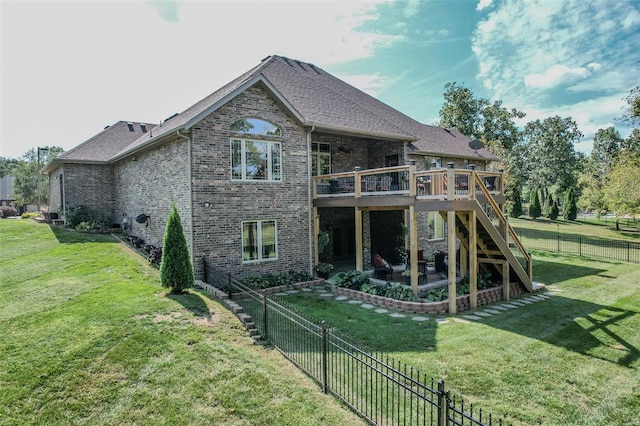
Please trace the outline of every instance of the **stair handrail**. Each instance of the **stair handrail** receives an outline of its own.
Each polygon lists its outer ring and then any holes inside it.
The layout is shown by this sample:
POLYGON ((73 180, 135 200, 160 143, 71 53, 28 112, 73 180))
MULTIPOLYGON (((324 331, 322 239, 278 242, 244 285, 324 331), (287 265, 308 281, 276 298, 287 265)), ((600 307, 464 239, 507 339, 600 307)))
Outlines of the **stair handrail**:
MULTIPOLYGON (((501 225, 504 226, 512 240, 516 245, 522 254, 526 261, 527 267, 526 271, 530 279, 532 279, 531 257, 520 241, 512 227, 511 227, 502 211, 480 178, 477 173, 473 173, 475 182, 474 185, 482 191, 485 197, 500 221, 501 225)), ((476 198, 474 190, 472 195, 470 190, 470 197, 476 198)))

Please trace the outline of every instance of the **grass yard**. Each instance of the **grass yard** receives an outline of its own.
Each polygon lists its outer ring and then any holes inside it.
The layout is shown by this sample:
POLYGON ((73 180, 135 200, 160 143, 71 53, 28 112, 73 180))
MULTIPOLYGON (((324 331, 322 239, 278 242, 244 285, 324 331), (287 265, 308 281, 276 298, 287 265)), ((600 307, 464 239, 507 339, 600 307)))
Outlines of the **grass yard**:
POLYGON ((615 226, 615 218, 600 219, 579 217, 577 221, 567 221, 561 218, 554 221, 544 218, 531 219, 524 216, 519 218, 509 218, 509 223, 516 231, 521 228, 526 229, 533 229, 546 232, 552 239, 558 234, 569 236, 586 236, 636 242, 640 241, 640 220, 626 219, 619 219, 620 231, 616 231, 615 226))
POLYGON ((428 377, 443 378, 453 394, 463 397, 485 411, 516 425, 640 425, 640 266, 633 264, 589 260, 539 252, 534 254, 534 279, 547 284, 555 295, 549 299, 475 321, 464 320, 461 315, 448 317, 444 323, 438 323, 433 316, 428 321, 418 322, 408 318, 394 318, 339 301, 300 293, 283 299, 311 317, 327 320, 328 324, 374 351, 381 351, 416 368, 428 377))
POLYGON ((0 329, 0 425, 37 424, 145 424, 288 425, 328 425, 363 424, 359 418, 344 408, 274 351, 253 345, 238 320, 218 303, 195 291, 183 296, 167 296, 167 291, 160 286, 158 271, 149 266, 146 261, 110 236, 79 233, 36 223, 31 220, 0 220, 0 329))

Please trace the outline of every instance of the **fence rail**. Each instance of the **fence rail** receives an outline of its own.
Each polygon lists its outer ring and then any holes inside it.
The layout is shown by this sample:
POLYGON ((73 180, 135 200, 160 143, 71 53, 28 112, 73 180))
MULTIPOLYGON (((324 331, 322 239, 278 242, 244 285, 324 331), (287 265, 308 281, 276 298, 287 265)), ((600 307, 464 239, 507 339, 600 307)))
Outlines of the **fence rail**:
POLYGON ((435 382, 433 378, 428 378, 412 367, 381 354, 373 354, 357 347, 325 323, 306 318, 284 302, 246 285, 214 267, 204 259, 208 283, 224 291, 251 316, 263 339, 271 344, 299 368, 319 384, 324 392, 334 395, 371 424, 398 425, 468 425, 473 426, 502 425, 504 421, 484 415, 481 410, 474 412, 474 404, 465 404, 464 400, 452 396, 442 380, 435 382))
POLYGON ((640 243, 618 240, 613 240, 595 237, 590 237, 570 235, 565 235, 548 231, 520 228, 516 228, 516 232, 521 242, 529 249, 557 252, 585 257, 606 259, 632 263, 640 263, 640 243))

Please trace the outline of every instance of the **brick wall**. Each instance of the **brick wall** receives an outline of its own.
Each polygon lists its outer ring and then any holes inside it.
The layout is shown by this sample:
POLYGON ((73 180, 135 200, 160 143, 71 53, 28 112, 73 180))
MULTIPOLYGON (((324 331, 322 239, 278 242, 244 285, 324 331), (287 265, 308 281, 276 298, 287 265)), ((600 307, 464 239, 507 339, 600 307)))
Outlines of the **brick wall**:
POLYGON ((65 193, 64 198, 65 208, 73 208, 83 205, 99 212, 112 213, 114 206, 114 179, 112 166, 106 165, 77 164, 65 164, 50 176, 50 196, 55 197, 50 200, 51 212, 57 211, 62 202, 59 195, 59 180, 62 175, 65 193))
POLYGON ((144 239, 146 243, 161 246, 167 219, 170 212, 172 203, 176 204, 181 219, 188 245, 190 245, 191 233, 188 152, 188 144, 185 139, 177 137, 154 149, 125 158, 114 165, 115 205, 114 211, 116 223, 121 223, 126 214, 130 228, 127 233, 144 239), (135 221, 135 216, 143 213, 151 216, 147 224, 140 224, 135 221))
POLYGON ((309 160, 306 131, 260 86, 253 86, 204 119, 192 129, 194 250, 196 255, 196 276, 202 275, 202 256, 207 256, 213 264, 238 276, 250 274, 276 273, 292 270, 311 272, 309 225, 310 214, 309 199, 309 160), (231 181, 230 137, 241 137, 259 140, 263 139, 281 142, 283 178, 280 182, 231 181), (242 256, 241 224, 243 220, 256 220, 277 219, 277 243, 278 259, 252 263, 243 263, 242 256), (282 129, 281 136, 242 136, 230 131, 230 125, 239 118, 254 117, 271 122, 282 129), (204 206, 205 202, 211 203, 210 207, 204 206))

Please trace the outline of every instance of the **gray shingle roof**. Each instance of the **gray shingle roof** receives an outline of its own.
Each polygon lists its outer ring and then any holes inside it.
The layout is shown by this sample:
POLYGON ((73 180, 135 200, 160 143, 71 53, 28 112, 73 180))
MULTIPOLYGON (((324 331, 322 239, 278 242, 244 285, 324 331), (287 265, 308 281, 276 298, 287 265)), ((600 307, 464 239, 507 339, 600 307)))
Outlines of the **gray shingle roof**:
MULTIPOLYGON (((117 153, 128 146, 134 141, 145 135, 148 137, 150 130, 157 126, 156 124, 135 122, 120 121, 108 127, 79 145, 63 153, 54 160, 54 163, 69 162, 105 163, 112 159, 117 153), (146 132, 142 130, 144 125, 146 132)), ((47 169, 51 169, 50 165, 47 169)))
MULTIPOLYGON (((470 139, 455 130, 424 125, 321 69, 311 64, 279 56, 270 56, 256 66, 171 119, 154 128, 151 134, 141 135, 125 144, 123 140, 113 145, 119 147, 118 151, 111 150, 98 156, 102 162, 107 158, 114 160, 124 157, 148 145, 160 141, 162 137, 181 129, 190 127, 253 84, 263 84, 306 126, 315 126, 316 130, 321 130, 412 142, 410 148, 415 152, 439 154, 445 156, 493 159, 498 159, 485 149, 480 149, 476 154, 468 145, 470 139)), ((86 156, 91 157, 88 151, 86 156)))

